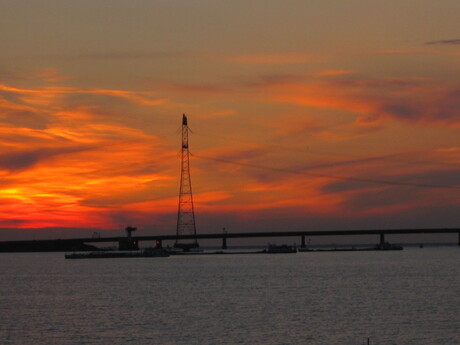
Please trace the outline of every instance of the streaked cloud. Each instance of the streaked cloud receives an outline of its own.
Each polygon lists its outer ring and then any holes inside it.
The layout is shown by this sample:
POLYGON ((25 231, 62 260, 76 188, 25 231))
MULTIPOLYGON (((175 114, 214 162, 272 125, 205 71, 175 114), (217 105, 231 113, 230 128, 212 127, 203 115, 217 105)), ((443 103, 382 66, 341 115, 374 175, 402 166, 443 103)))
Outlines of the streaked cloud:
POLYGON ((325 70, 318 72, 318 75, 323 76, 338 76, 347 75, 355 73, 355 71, 351 70, 336 70, 332 69, 330 70, 325 70))
MULTIPOLYGON (((435 46, 441 46, 441 43, 437 44, 430 44, 426 43, 425 45, 433 46, 425 49, 417 49, 413 48, 409 49, 386 49, 368 52, 362 52, 356 55, 359 56, 376 56, 383 55, 393 56, 396 58, 399 56, 403 57, 404 56, 411 57, 409 56, 427 57, 431 57, 440 56, 438 57, 448 56, 457 57, 460 53, 457 49, 453 50, 453 49, 446 50, 448 49, 436 49, 435 46)), ((455 44, 450 44, 451 46, 455 46, 455 44)))
POLYGON ((234 63, 240 64, 257 65, 271 65, 294 64, 299 64, 310 63, 319 61, 319 58, 320 57, 308 54, 288 53, 283 54, 252 54, 244 55, 222 56, 215 56, 214 58, 218 60, 234 63))
POLYGON ((214 111, 216 112, 209 113, 202 115, 199 116, 199 118, 203 119, 207 119, 223 117, 230 116, 234 114, 235 114, 235 110, 231 109, 225 109, 227 110, 214 111))
POLYGON ((165 148, 160 140, 137 129, 117 122, 117 117, 110 116, 111 106, 101 110, 108 115, 101 118, 92 105, 69 106, 68 102, 74 94, 87 95, 97 98, 108 97, 125 100, 134 107, 148 107, 160 105, 153 93, 106 89, 87 89, 59 86, 41 86, 34 88, 22 88, 0 85, 0 110, 3 115, 0 119, 0 170, 3 176, 0 188, 0 202, 10 205, 1 211, 4 226, 31 227, 69 226, 83 218, 81 225, 87 227, 116 227, 111 221, 109 210, 116 205, 125 205, 147 199, 145 194, 155 186, 167 184, 170 179, 168 161, 177 154, 165 148), (29 117, 41 122, 40 126, 24 126, 23 121, 12 121, 20 115, 25 113, 29 117), (10 208, 18 210, 12 214, 10 208))
POLYGON ((425 44, 430 45, 460 45, 460 39, 447 39, 449 40, 444 40, 430 41, 425 43, 425 44))
POLYGON ((307 82, 267 82, 258 85, 270 93, 273 101, 293 104, 310 107, 336 109, 358 114, 356 125, 365 125, 391 118, 403 121, 444 125, 460 125, 459 111, 460 107, 460 85, 448 83, 443 84, 429 79, 405 79, 401 78, 395 79, 383 79, 373 80, 354 77, 346 79, 318 79, 307 82))
POLYGON ((89 59, 112 60, 126 60, 149 59, 168 59, 175 58, 190 57, 190 54, 186 54, 185 52, 157 51, 140 51, 136 52, 130 51, 107 51, 105 52, 95 52, 76 55, 74 57, 78 59, 89 59))
POLYGON ((41 78, 46 81, 49 82, 62 82, 71 79, 71 77, 67 76, 61 75, 57 69, 52 67, 48 67, 43 70, 39 73, 38 73, 37 77, 41 78))
POLYGON ((94 95, 99 95, 115 97, 127 100, 139 104, 151 106, 160 105, 166 103, 167 99, 157 98, 156 92, 144 91, 133 91, 109 89, 87 89, 63 86, 47 86, 34 89, 28 89, 13 87, 6 85, 0 85, 0 91, 9 94, 14 94, 21 98, 25 103, 29 103, 37 105, 48 105, 50 101, 62 96, 79 94, 94 95))
POLYGON ((32 149, 24 151, 11 152, 4 154, 0 154, 0 170, 6 170, 10 172, 32 168, 36 164, 45 162, 58 156, 80 152, 91 149, 89 146, 70 146, 66 147, 58 147, 48 148, 32 149))
POLYGON ((426 54, 432 54, 437 53, 426 49, 415 49, 411 48, 409 49, 385 49, 369 52, 359 54, 362 55, 407 55, 426 54))

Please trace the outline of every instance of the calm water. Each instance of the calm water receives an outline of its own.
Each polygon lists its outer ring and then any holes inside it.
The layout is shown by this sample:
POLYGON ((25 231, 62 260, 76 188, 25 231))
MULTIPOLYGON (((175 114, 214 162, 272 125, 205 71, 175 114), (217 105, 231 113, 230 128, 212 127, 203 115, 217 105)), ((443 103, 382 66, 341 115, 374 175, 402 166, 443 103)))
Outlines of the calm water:
POLYGON ((369 336, 372 344, 390 344, 439 345, 460 344, 460 247, 409 249, 399 252, 370 252, 314 253, 153 258, 78 260, 65 260, 63 253, 0 254, 0 345, 35 344, 124 344, 329 344, 363 344, 369 336))

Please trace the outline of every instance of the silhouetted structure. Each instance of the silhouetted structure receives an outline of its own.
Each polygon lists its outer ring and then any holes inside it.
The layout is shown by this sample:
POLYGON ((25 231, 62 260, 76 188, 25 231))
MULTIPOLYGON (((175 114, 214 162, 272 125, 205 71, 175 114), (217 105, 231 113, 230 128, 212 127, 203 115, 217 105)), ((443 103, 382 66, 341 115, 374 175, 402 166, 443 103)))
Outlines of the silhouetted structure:
MULTIPOLYGON (((353 236, 372 235, 379 236, 381 242, 385 242, 385 235, 420 234, 456 234, 456 241, 460 247, 460 228, 423 228, 421 229, 391 229, 369 230, 334 230, 312 231, 292 231, 258 232, 226 233, 187 234, 179 235, 173 234, 149 236, 138 236, 132 239, 138 242, 145 241, 156 241, 156 246, 161 248, 163 241, 174 241, 181 240, 196 241, 199 239, 221 239, 223 246, 227 244, 227 239, 290 237, 308 238, 318 236, 322 237, 329 236, 353 236)), ((89 250, 96 250, 97 248, 86 243, 100 243, 119 242, 127 237, 89 237, 84 238, 46 240, 6 241, 0 241, 0 252, 25 252, 38 251, 42 252, 51 251, 67 251, 74 250, 78 251, 89 250)))
POLYGON ((138 228, 128 226, 125 230, 127 234, 127 237, 119 240, 119 250, 137 250, 139 249, 139 245, 137 240, 132 238, 132 232, 136 231, 137 229, 138 228))
POLYGON ((185 251, 189 251, 190 249, 199 247, 196 237, 185 242, 179 239, 179 235, 191 235, 196 236, 196 230, 194 210, 191 180, 190 172, 188 135, 189 131, 187 121, 187 117, 183 113, 182 124, 182 137, 181 160, 181 173, 178 212, 177 219, 176 237, 177 236, 174 247, 183 249, 185 251))

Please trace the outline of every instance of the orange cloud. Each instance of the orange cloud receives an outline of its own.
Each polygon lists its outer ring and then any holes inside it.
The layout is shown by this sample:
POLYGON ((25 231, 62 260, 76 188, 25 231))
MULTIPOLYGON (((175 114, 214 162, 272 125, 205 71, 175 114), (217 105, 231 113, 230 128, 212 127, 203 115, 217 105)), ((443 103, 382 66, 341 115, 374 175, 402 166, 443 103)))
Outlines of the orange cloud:
POLYGON ((460 164, 460 147, 450 147, 446 148, 440 148, 433 151, 433 155, 434 153, 440 161, 440 162, 448 164, 460 164))
MULTIPOLYGON (((192 143, 200 141, 200 145, 194 146, 191 167, 197 213, 215 216, 224 213, 247 219, 293 217, 298 221, 307 215, 315 214, 324 217, 371 217, 406 212, 426 203, 435 192, 427 189, 422 193, 400 193, 397 185, 372 183, 369 179, 396 181, 419 181, 428 185, 443 181, 451 187, 456 183, 456 168, 459 161, 458 148, 454 145, 444 145, 442 149, 419 152, 420 162, 406 163, 416 155, 413 151, 395 158, 389 154, 374 158, 367 154, 348 156, 336 152, 329 154, 315 150, 314 144, 340 140, 345 142, 359 130, 371 131, 389 119, 399 119, 410 123, 417 122, 449 124, 455 123, 456 87, 420 79, 400 79, 366 80, 345 71, 327 70, 310 76, 262 78, 261 82, 211 86, 202 88, 163 88, 161 98, 156 92, 60 87, 15 88, 7 85, 0 86, 0 204, 4 206, 1 212, 0 226, 11 227, 75 226, 109 228, 118 228, 126 223, 143 226, 174 228, 179 176, 179 138, 155 137, 146 127, 152 110, 165 111, 161 106, 170 104, 168 99, 181 99, 183 91, 206 98, 219 90, 219 100, 199 106, 201 119, 212 118, 225 124, 229 130, 227 143, 219 145, 220 136, 196 133, 192 143), (245 104, 241 106, 229 98, 237 92, 241 93, 245 104), (255 123, 263 126, 263 135, 252 130, 255 123), (141 124, 134 125, 126 120, 137 116, 141 124), (421 162, 423 158, 433 162, 429 164, 421 162), (388 171, 389 163, 396 167, 388 171), (413 111, 417 116, 407 117, 413 111), (349 118, 337 121, 340 116, 349 118)), ((154 123, 161 122, 154 112, 152 118, 154 123)))
POLYGON ((67 106, 64 96, 76 93, 98 96, 111 96, 128 100, 134 104, 145 105, 159 104, 152 93, 97 89, 86 90, 68 87, 43 87, 35 89, 17 88, 1 85, 0 91, 6 97, 0 98, 0 110, 4 115, 0 123, 0 169, 3 178, 0 184, 0 204, 9 206, 2 208, 0 226, 29 227, 77 226, 106 228, 116 226, 112 217, 114 206, 122 211, 124 205, 152 197, 147 193, 155 193, 156 186, 167 196, 176 194, 176 188, 170 190, 170 162, 176 163, 176 152, 164 148, 160 140, 135 128, 109 121, 110 116, 103 118, 94 113, 92 107, 83 105, 73 109, 67 106), (35 119, 43 115, 43 122, 35 128, 24 127, 14 119, 19 113, 35 119))
POLYGON ((230 116, 234 114, 235 114, 235 110, 231 109, 227 109, 227 110, 216 111, 211 113, 203 114, 205 115, 200 115, 199 118, 204 119, 216 118, 221 117, 230 116))
POLYGON ((323 76, 338 76, 347 75, 355 73, 355 71, 349 70, 337 70, 331 69, 333 70, 326 70, 318 72, 318 75, 323 76))
POLYGON ((281 102, 303 106, 337 110, 349 112, 358 115, 356 125, 367 125, 381 120, 392 119, 423 124, 453 125, 460 126, 460 120, 457 109, 460 105, 460 85, 437 83, 431 80, 417 78, 410 79, 361 80, 353 78, 349 79, 330 80, 318 79, 310 81, 285 82, 269 81, 261 83, 256 87, 262 90, 264 96, 267 101, 281 102))
POLYGON ((62 82, 71 79, 71 77, 61 75, 57 69, 52 67, 48 67, 41 71, 38 75, 38 77, 48 82, 62 82))
POLYGON ((153 106, 161 105, 166 103, 168 99, 157 97, 155 92, 139 91, 116 90, 112 89, 88 89, 60 86, 48 86, 35 89, 24 89, 12 87, 5 85, 0 85, 0 90, 9 93, 17 95, 23 101, 32 105, 45 106, 51 105, 57 98, 69 95, 81 94, 86 95, 98 95, 115 97, 128 100, 129 101, 140 105, 153 106))

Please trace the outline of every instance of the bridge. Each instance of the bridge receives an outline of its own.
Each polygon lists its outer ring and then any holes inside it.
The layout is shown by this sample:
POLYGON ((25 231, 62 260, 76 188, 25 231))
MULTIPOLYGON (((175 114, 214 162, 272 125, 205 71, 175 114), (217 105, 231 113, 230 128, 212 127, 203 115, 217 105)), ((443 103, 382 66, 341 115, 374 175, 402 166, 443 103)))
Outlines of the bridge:
MULTIPOLYGON (((460 228, 431 228, 429 229, 402 229, 358 230, 338 230, 316 231, 286 231, 264 232, 219 233, 179 235, 162 235, 140 236, 132 237, 129 239, 136 247, 139 242, 150 241, 155 241, 157 247, 162 247, 165 241, 189 240, 214 239, 220 239, 222 242, 222 249, 227 249, 227 240, 239 238, 265 238, 296 237, 300 239, 302 249, 306 247, 306 238, 321 236, 349 236, 372 235, 378 236, 380 244, 384 244, 386 235, 417 234, 458 234, 458 244, 460 247, 460 228)), ((4 241, 0 243, 0 252, 57 251, 84 250, 91 250, 90 243, 103 243, 116 242, 120 244, 126 243, 127 237, 93 237, 91 238, 59 239, 55 240, 4 241)))

